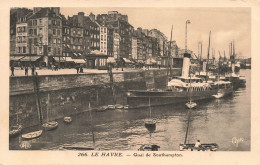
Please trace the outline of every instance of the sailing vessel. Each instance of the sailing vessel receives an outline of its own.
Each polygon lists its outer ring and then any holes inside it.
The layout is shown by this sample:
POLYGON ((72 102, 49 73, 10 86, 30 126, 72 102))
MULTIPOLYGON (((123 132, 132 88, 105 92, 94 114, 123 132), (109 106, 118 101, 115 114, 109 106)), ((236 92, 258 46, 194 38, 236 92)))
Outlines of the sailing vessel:
POLYGON ((58 122, 54 121, 49 121, 48 114, 48 112, 50 108, 49 109, 50 104, 50 100, 49 93, 48 94, 48 98, 47 113, 47 117, 46 121, 48 121, 41 126, 43 127, 45 131, 48 131, 56 129, 58 126, 58 122))
POLYGON ((12 138, 18 136, 22 131, 22 125, 20 124, 19 123, 18 113, 19 114, 17 111, 16 116, 16 125, 11 127, 10 128, 9 134, 9 138, 12 138))
MULTIPOLYGON (((37 71, 34 77, 34 89, 36 97, 36 103, 38 111, 39 121, 40 124, 42 124, 42 116, 41 105, 39 97, 39 91, 38 82, 37 75, 38 77, 37 71)), ((38 131, 31 132, 24 134, 22 134, 21 138, 22 136, 22 138, 27 140, 37 138, 41 136, 43 131, 40 128, 38 131)))
POLYGON ((145 127, 151 132, 153 132, 156 128, 156 120, 154 119, 152 119, 151 114, 150 97, 149 99, 149 117, 145 122, 145 127))
POLYGON ((89 106, 90 118, 91 124, 92 140, 92 146, 87 145, 83 143, 82 145, 82 143, 71 145, 67 145, 63 146, 64 149, 69 150, 96 150, 95 143, 95 139, 93 127, 93 123, 92 119, 91 108, 90 102, 89 101, 89 106))
POLYGON ((179 150, 182 151, 216 151, 218 149, 218 145, 215 143, 211 143, 199 144, 201 145, 197 147, 195 144, 196 143, 185 143, 187 142, 188 134, 189 127, 190 121, 191 112, 192 111, 188 110, 188 121, 186 131, 184 143, 179 145, 179 150))

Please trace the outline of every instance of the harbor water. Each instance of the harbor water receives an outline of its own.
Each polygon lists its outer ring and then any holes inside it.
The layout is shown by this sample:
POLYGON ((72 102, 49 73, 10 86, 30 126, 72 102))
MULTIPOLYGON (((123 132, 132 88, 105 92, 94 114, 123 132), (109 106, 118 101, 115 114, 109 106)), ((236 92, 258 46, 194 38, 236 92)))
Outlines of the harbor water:
MULTIPOLYGON (((103 112, 85 112, 72 116, 73 120, 71 124, 64 123, 62 119, 58 120, 59 124, 58 128, 52 131, 44 131, 41 137, 28 141, 23 141, 20 136, 15 138, 10 139, 9 148, 11 150, 31 149, 32 150, 63 150, 63 146, 72 145, 93 145, 93 140, 92 131, 94 134, 95 147, 101 150, 129 150, 136 151, 143 144, 147 144, 152 143, 160 146, 160 150, 167 151, 179 151, 179 143, 184 143, 188 117, 188 111, 182 103, 177 105, 171 105, 155 107, 151 107, 152 117, 156 119, 156 130, 151 133, 145 128, 144 124, 149 115, 149 108, 122 110, 110 110, 103 112), (92 115, 92 126, 90 119, 92 115)), ((234 92, 232 96, 228 96, 224 98, 198 102, 197 108, 191 111, 190 125, 187 140, 188 143, 195 143, 198 138, 203 143, 217 143, 219 146, 219 151, 250 151, 251 131, 251 70, 240 70, 240 75, 246 76, 246 88, 240 88, 234 92)), ((23 129, 23 133, 25 133, 39 129, 38 126, 23 129)))

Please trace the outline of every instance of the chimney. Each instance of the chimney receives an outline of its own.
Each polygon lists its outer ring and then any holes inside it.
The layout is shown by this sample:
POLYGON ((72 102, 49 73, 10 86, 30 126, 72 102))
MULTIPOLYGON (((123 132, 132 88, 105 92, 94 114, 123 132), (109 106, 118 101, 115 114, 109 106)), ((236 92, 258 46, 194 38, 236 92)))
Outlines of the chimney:
POLYGON ((91 12, 89 16, 91 20, 91 21, 95 22, 95 15, 91 12))
POLYGON ((182 72, 182 77, 189 77, 190 63, 190 59, 191 55, 188 53, 184 53, 183 63, 182 72))

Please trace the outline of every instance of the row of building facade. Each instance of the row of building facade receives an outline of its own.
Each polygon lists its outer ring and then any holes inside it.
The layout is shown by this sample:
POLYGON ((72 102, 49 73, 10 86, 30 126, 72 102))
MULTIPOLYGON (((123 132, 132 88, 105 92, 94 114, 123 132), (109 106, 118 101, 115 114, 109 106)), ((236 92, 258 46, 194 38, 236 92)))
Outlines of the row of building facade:
POLYGON ((49 56, 62 58, 67 57, 75 59, 89 59, 88 64, 89 66, 93 66, 97 65, 97 56, 99 64, 106 65, 107 59, 109 57, 116 59, 130 59, 138 62, 143 61, 147 63, 155 63, 167 66, 169 57, 181 57, 183 50, 179 49, 175 41, 168 41, 166 36, 163 33, 156 29, 143 29, 139 27, 136 30, 128 21, 128 16, 121 14, 116 11, 110 11, 106 14, 100 14, 96 16, 91 12, 87 17, 84 12, 80 12, 76 15, 66 17, 60 13, 60 7, 55 7, 47 8, 35 7, 33 10, 25 8, 15 8, 11 9, 10 18, 10 55, 30 55, 45 56, 45 62, 48 63, 48 58, 49 56))

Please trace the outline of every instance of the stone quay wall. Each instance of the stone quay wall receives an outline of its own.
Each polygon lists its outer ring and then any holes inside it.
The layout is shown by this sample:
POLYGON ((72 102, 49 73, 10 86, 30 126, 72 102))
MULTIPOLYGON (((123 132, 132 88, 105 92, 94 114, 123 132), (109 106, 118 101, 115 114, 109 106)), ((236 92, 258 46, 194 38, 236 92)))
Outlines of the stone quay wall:
MULTIPOLYGON (((113 94, 110 85, 110 78, 108 73, 93 73, 89 74, 80 74, 58 75, 38 75, 39 98, 44 122, 47 120, 47 110, 48 112, 48 121, 57 119, 62 117, 79 113, 105 105, 113 104, 113 94)), ((40 124, 39 123, 39 116, 37 106, 37 98, 34 89, 34 77, 30 76, 28 77, 23 76, 19 77, 10 77, 10 88, 9 111, 10 126, 15 124, 17 120, 17 116, 20 123, 22 123, 23 127, 28 127, 40 124)), ((155 70, 137 70, 130 72, 113 73, 113 78, 115 90, 115 99, 117 104, 127 105, 126 94, 127 90, 132 90, 152 88, 165 88, 167 77, 167 69, 159 69, 155 70)), ((172 69, 172 75, 181 75, 181 69, 172 69)))

